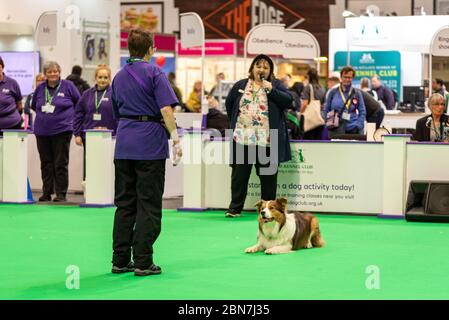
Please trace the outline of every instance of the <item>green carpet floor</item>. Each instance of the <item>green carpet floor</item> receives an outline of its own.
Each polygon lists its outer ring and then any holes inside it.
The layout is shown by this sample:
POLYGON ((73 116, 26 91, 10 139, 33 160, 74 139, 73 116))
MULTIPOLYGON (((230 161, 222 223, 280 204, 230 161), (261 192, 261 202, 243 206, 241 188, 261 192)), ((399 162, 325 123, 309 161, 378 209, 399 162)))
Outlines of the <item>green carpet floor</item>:
POLYGON ((408 223, 403 220, 390 220, 368 217, 318 215, 323 236, 327 243, 326 248, 303 250, 284 255, 245 254, 243 249, 254 244, 257 231, 256 213, 248 213, 238 219, 225 219, 222 211, 198 213, 182 213, 171 210, 164 211, 162 232, 155 246, 155 260, 164 270, 159 276, 137 277, 130 273, 119 275, 110 274, 111 238, 114 209, 89 209, 76 207, 19 205, 0 205, 0 299, 234 299, 449 299, 449 224, 408 223), (80 269, 80 289, 66 289, 66 268, 72 264, 80 269), (380 289, 368 289, 365 283, 375 276, 371 270, 379 271, 380 289))

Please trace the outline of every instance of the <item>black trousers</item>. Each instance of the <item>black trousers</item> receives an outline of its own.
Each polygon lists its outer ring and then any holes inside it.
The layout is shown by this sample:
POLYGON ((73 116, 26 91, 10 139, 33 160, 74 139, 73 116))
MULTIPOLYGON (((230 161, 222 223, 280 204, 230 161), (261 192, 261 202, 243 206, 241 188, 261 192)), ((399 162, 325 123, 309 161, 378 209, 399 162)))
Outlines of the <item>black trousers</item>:
POLYGON ((113 233, 113 265, 120 267, 126 266, 131 259, 131 249, 135 267, 141 269, 147 269, 153 262, 153 245, 161 232, 162 206, 162 198, 164 189, 165 177, 165 160, 119 160, 114 160, 115 168, 115 204, 117 208, 115 213, 113 233))
POLYGON ((248 184, 253 165, 256 167, 256 173, 260 180, 261 188, 261 198, 264 200, 272 200, 276 199, 277 187, 277 181, 278 167, 272 163, 263 161, 261 162, 259 156, 260 152, 268 157, 270 156, 270 148, 252 148, 248 149, 248 147, 244 146, 244 160, 240 165, 238 161, 231 165, 232 169, 231 182, 231 202, 229 206, 229 209, 236 212, 240 212, 243 210, 244 204, 247 194, 248 184), (248 159, 248 152, 256 152, 256 157, 254 163, 248 159), (267 172, 263 171, 271 166, 271 169, 267 172))
POLYGON ((70 142, 72 138, 72 132, 65 132, 50 136, 36 136, 38 150, 41 163, 41 173, 43 184, 43 195, 50 195, 56 192, 57 195, 66 195, 68 187, 68 170, 69 158, 70 142))

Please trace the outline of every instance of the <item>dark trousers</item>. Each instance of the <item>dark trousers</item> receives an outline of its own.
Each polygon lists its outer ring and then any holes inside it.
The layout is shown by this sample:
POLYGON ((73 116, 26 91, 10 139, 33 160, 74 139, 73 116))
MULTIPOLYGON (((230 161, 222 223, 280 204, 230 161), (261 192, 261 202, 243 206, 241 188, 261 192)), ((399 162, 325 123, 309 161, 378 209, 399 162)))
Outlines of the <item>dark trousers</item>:
POLYGON ((147 269, 153 262, 153 245, 159 235, 161 230, 162 208, 162 198, 164 189, 165 175, 165 160, 119 160, 114 160, 115 168, 115 204, 117 208, 115 214, 113 234, 113 265, 120 267, 126 266, 131 259, 131 248, 134 262, 136 267, 140 269, 147 269))
MULTIPOLYGON (((235 212, 240 212, 243 210, 244 204, 247 194, 248 184, 253 165, 255 166, 257 174, 260 180, 261 188, 261 198, 264 200, 272 200, 276 199, 277 185, 277 177, 278 171, 276 165, 275 173, 267 174, 262 170, 269 167, 271 163, 261 163, 259 157, 257 156, 254 163, 251 163, 248 158, 248 147, 244 146, 244 160, 242 164, 237 161, 232 165, 231 186, 231 202, 229 206, 229 209, 235 212)), ((266 152, 267 157, 269 158, 270 148, 262 148, 262 152, 266 152)), ((252 152, 254 152, 258 155, 259 147, 252 149, 252 152), (257 149, 257 151, 253 150, 257 149)))
POLYGON ((69 157, 70 143, 72 136, 72 132, 66 132, 50 136, 36 136, 38 150, 41 163, 41 173, 43 184, 43 195, 50 195, 56 192, 57 195, 65 196, 68 188, 68 171, 69 157))

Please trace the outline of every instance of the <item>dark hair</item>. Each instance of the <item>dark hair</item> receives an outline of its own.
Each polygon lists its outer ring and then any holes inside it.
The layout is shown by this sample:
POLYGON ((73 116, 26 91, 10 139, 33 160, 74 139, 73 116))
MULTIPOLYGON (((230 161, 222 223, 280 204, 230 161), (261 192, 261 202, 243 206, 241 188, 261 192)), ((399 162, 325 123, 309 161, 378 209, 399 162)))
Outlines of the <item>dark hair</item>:
POLYGON ((441 86, 445 85, 444 84, 444 81, 443 80, 439 78, 435 78, 435 80, 436 84, 437 84, 441 86))
POLYGON ((352 72, 353 76, 354 79, 356 75, 356 71, 350 66, 345 66, 340 72, 341 76, 342 75, 345 73, 347 73, 352 72))
POLYGON ((131 57, 136 57, 143 58, 147 53, 149 49, 153 47, 153 37, 152 33, 138 29, 134 29, 130 31, 128 38, 128 49, 131 57))
POLYGON ((307 72, 307 78, 308 76, 309 83, 314 84, 318 84, 319 82, 319 78, 317 69, 313 68, 310 68, 307 72))
POLYGON ((301 82, 295 82, 292 86, 290 90, 291 90, 297 93, 300 98, 304 87, 304 84, 301 82))
POLYGON ((169 72, 168 77, 169 80, 172 81, 176 78, 175 73, 173 72, 169 72))
POLYGON ((0 64, 2 67, 3 69, 4 67, 4 62, 1 56, 0 57, 0 64))
POLYGON ((274 80, 274 64, 271 58, 266 55, 262 54, 258 54, 253 60, 251 64, 248 73, 249 71, 249 78, 252 80, 254 80, 253 70, 255 65, 259 63, 262 59, 263 60, 267 61, 270 67, 270 73, 268 77, 267 81, 271 81, 274 80))
POLYGON ((81 76, 82 71, 82 67, 78 65, 76 65, 72 67, 72 71, 71 73, 76 75, 81 76))

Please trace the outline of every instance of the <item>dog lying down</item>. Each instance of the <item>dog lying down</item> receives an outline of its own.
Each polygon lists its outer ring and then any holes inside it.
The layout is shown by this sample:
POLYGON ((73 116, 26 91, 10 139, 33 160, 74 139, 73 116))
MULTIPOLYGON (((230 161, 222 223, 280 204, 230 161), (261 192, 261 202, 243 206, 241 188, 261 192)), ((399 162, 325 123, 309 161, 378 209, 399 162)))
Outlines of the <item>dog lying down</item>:
POLYGON ((280 198, 270 201, 259 201, 256 205, 259 214, 258 218, 259 228, 257 239, 257 244, 244 250, 247 253, 253 253, 263 251, 267 254, 273 254, 288 253, 294 250, 305 248, 322 247, 325 243, 321 236, 317 217, 307 213, 287 213, 287 198, 280 198))

